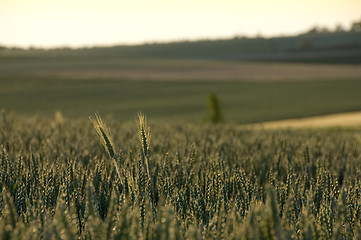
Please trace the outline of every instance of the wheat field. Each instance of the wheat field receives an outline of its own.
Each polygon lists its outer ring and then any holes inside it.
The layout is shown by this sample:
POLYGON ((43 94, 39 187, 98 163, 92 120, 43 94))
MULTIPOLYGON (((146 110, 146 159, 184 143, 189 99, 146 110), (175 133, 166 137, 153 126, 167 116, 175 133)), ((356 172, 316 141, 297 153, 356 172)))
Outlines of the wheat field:
POLYGON ((2 150, 0 164, 0 239, 359 239, 361 235, 361 181, 360 177, 361 141, 359 130, 341 129, 325 130, 271 130, 247 128, 240 128, 233 124, 201 125, 186 123, 159 123, 134 114, 134 121, 122 122, 114 118, 94 118, 93 123, 86 119, 69 119, 59 114, 52 118, 35 116, 26 118, 3 111, 0 122, 0 142, 2 150))

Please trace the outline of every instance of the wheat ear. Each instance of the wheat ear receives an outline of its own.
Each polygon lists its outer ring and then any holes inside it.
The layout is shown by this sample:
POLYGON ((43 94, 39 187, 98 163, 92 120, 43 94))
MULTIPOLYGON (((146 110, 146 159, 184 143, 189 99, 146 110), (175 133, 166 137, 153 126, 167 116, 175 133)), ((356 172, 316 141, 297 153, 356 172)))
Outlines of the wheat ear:
POLYGON ((138 114, 138 125, 137 123, 138 131, 138 136, 140 141, 142 152, 142 156, 143 164, 145 165, 148 177, 149 180, 150 178, 149 165, 149 154, 150 134, 150 129, 147 122, 145 115, 140 112, 138 114))
POLYGON ((100 141, 101 142, 111 158, 112 158, 118 175, 121 182, 121 180, 120 169, 117 162, 118 158, 116 154, 115 155, 114 147, 109 130, 104 123, 98 113, 95 113, 95 120, 93 117, 89 117, 90 120, 96 131, 98 137, 100 141))

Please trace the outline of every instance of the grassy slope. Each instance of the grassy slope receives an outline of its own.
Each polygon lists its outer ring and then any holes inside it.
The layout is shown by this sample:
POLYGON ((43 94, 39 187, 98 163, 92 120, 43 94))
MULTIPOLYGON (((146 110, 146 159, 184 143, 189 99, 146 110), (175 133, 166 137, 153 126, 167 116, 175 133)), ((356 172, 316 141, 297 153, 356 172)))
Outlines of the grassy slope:
POLYGON ((145 81, 78 80, 60 79, 55 80, 34 78, 20 79, 1 79, 2 86, 0 90, 0 108, 25 114, 41 113, 47 115, 53 115, 55 110, 60 110, 67 116, 84 118, 98 110, 103 115, 111 114, 122 120, 132 119, 137 111, 141 109, 153 118, 161 118, 167 120, 182 120, 201 121, 206 112, 206 99, 210 92, 217 92, 222 102, 226 120, 243 123, 256 122, 349 111, 361 110, 361 96, 358 91, 361 87, 361 80, 326 81, 278 82, 185 82, 179 81, 167 82, 145 81))

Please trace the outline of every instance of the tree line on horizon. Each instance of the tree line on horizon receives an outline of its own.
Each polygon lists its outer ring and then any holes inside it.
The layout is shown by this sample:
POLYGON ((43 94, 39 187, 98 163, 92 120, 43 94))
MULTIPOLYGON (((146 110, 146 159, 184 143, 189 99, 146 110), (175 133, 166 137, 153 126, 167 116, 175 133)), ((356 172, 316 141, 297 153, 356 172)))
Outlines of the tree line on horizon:
MULTIPOLYGON (((324 26, 319 26, 317 25, 312 27, 308 30, 306 32, 295 35, 293 37, 301 36, 308 35, 321 34, 344 33, 361 33, 361 17, 359 20, 355 21, 350 24, 349 28, 345 28, 342 24, 337 24, 335 26, 333 30, 324 26)), ((28 48, 23 48, 14 46, 10 47, 8 46, 0 45, 0 51, 5 50, 45 50, 40 47, 40 48, 32 46, 28 48)), ((257 36, 252 37, 241 35, 237 35, 232 39, 263 39, 262 33, 257 36)), ((74 49, 68 46, 64 46, 62 47, 56 47, 52 50, 70 50, 74 49)), ((152 43, 144 43, 139 45, 162 45, 168 43, 159 43, 156 42, 152 43)), ((196 42, 211 41, 215 41, 224 40, 226 39, 217 39, 213 40, 201 39, 194 41, 196 42)), ((168 42, 170 43, 195 42, 193 41, 183 40, 179 42, 168 42)), ((286 37, 291 37, 293 36, 272 36, 271 39, 275 38, 286 37)), ((104 47, 99 47, 95 46, 89 48, 106 48, 104 47)), ((90 47, 83 47, 82 49, 87 49, 90 47)), ((122 45, 115 44, 114 47, 122 45)))

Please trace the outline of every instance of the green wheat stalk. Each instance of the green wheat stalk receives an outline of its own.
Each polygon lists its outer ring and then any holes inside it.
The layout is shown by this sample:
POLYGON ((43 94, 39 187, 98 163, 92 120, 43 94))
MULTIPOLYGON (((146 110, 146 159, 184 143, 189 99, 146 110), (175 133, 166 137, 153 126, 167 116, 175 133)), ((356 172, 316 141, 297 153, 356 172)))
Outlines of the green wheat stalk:
POLYGON ((114 149, 114 145, 112 141, 109 129, 106 126, 102 120, 98 113, 95 113, 95 120, 93 117, 89 117, 90 120, 96 131, 98 137, 100 141, 108 153, 111 158, 112 158, 118 175, 121 182, 121 178, 120 169, 117 162, 118 162, 118 157, 115 153, 114 149))
POLYGON ((150 179, 149 164, 149 154, 150 134, 150 128, 148 125, 146 118, 146 116, 140 112, 138 114, 138 122, 137 126, 138 130, 138 136, 140 141, 142 152, 142 159, 147 171, 148 179, 150 179))

